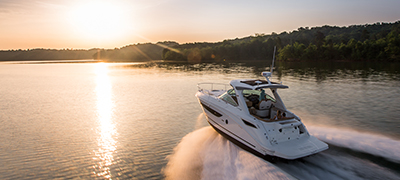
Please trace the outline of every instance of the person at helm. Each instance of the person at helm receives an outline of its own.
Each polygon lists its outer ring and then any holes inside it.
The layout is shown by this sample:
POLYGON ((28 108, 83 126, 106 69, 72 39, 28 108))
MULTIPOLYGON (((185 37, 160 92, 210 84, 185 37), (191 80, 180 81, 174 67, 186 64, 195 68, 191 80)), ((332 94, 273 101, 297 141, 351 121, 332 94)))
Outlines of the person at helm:
POLYGON ((266 99, 266 96, 265 91, 266 90, 262 89, 259 97, 259 102, 261 102, 261 101, 266 99))

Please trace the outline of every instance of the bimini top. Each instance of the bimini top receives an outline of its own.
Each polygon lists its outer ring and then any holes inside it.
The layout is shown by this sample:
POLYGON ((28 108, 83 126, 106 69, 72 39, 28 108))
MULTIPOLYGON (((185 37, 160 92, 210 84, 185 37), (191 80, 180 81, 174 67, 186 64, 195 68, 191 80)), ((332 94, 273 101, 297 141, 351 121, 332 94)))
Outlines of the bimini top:
POLYGON ((230 82, 231 86, 235 87, 238 90, 256 90, 266 88, 270 88, 274 89, 279 88, 288 88, 288 86, 280 84, 280 83, 265 81, 267 80, 258 80, 260 79, 252 80, 241 79, 243 80, 238 79, 240 80, 233 80, 230 82))

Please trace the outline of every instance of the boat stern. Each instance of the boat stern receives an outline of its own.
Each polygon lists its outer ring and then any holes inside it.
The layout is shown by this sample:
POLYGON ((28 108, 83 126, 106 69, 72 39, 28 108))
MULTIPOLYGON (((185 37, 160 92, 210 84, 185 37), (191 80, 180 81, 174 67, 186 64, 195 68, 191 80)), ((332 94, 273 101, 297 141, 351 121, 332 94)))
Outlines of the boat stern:
POLYGON ((282 158, 291 160, 300 158, 312 155, 328 149, 328 145, 325 143, 319 140, 315 137, 314 136, 310 136, 307 138, 301 139, 296 142, 293 141, 281 143, 281 144, 274 145, 274 149, 275 151, 274 156, 280 157, 282 158))

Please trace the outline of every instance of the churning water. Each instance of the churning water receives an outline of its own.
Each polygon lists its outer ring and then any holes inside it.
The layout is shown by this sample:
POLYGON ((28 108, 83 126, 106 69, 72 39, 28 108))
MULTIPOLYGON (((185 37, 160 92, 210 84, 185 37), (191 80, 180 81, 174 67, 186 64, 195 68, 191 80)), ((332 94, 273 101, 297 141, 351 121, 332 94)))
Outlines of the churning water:
POLYGON ((169 161, 165 171, 168 178, 173 179, 289 179, 293 176, 300 179, 399 179, 399 174, 398 169, 400 154, 397 152, 400 145, 400 141, 395 140, 380 136, 368 134, 362 134, 352 131, 348 131, 341 135, 340 130, 323 127, 317 127, 311 126, 310 133, 323 140, 329 135, 330 150, 299 160, 284 162, 279 162, 272 164, 260 159, 241 149, 219 135, 210 127, 205 127, 186 135, 175 149, 174 154, 169 157, 169 161), (288 175, 277 169, 276 166, 291 174, 288 175), (380 147, 376 147, 375 142, 379 142, 380 147), (360 138, 357 142, 352 138, 360 138), (353 137, 343 137, 343 136, 353 135, 353 137), (341 144, 334 146, 331 144, 341 144), (365 149, 358 151, 361 148, 365 149))

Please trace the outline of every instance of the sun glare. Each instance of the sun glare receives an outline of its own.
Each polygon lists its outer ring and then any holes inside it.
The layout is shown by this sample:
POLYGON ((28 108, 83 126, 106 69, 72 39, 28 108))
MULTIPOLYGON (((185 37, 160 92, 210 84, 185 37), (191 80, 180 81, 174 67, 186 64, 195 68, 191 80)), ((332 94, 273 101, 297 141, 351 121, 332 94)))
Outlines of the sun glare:
POLYGON ((128 27, 127 17, 124 13, 123 7, 118 6, 116 3, 104 2, 99 2, 97 1, 84 4, 81 4, 73 9, 70 13, 69 18, 75 30, 86 38, 93 38, 99 40, 113 38, 124 35, 128 27))
POLYGON ((97 162, 93 167, 95 171, 94 173, 99 177, 102 177, 106 179, 111 179, 112 175, 111 166, 116 163, 114 159, 114 154, 117 148, 117 137, 118 133, 113 121, 113 105, 114 107, 112 92, 112 86, 108 74, 108 64, 104 63, 98 63, 95 67, 95 73, 97 77, 96 82, 97 86, 95 90, 97 97, 97 107, 99 124, 99 128, 98 148, 94 150, 93 149, 94 155, 93 159, 97 162))

